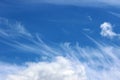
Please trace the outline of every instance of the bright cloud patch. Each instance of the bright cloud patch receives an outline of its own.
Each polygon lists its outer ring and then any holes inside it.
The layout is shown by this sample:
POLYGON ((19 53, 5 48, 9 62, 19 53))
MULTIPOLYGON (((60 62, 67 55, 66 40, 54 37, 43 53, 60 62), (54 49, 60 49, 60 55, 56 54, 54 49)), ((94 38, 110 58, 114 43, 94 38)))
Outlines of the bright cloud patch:
MULTIPOLYGON (((65 55, 69 55, 65 57, 61 56, 53 57, 55 58, 51 60, 53 61, 50 61, 30 62, 22 66, 16 66, 11 64, 7 65, 5 63, 3 64, 0 65, 0 76, 1 76, 0 80, 119 80, 120 78, 120 72, 119 68, 120 66, 119 61, 120 61, 119 57, 120 57, 119 53, 120 51, 119 46, 110 46, 106 45, 102 46, 102 45, 99 47, 94 49, 94 48, 87 47, 89 48, 82 48, 79 46, 75 46, 65 45, 61 47, 66 50, 60 51, 64 54, 59 53, 57 54, 65 55), (4 66, 2 67, 1 65, 2 65, 4 66)), ((47 53, 51 53, 49 55, 53 53, 49 52, 47 53)), ((58 49, 58 47, 55 48, 58 49)))
POLYGON ((100 34, 105 37, 110 37, 111 38, 117 36, 117 35, 114 31, 113 33, 112 25, 110 23, 106 22, 102 23, 104 24, 101 24, 100 29, 101 27, 101 33, 100 34))
POLYGON ((73 62, 68 59, 67 59, 63 57, 58 57, 52 62, 44 62, 34 63, 30 63, 29 62, 28 67, 25 68, 17 71, 12 74, 8 74, 4 80, 87 80, 86 77, 87 79, 84 67, 79 63, 73 62))

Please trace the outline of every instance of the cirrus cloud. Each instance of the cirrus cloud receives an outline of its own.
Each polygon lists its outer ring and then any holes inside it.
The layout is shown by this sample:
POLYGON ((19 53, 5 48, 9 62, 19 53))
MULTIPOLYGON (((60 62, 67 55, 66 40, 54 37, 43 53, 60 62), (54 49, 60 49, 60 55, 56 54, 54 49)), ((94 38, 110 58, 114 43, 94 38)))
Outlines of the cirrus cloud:
POLYGON ((51 4, 64 5, 68 5, 81 6, 85 6, 100 7, 109 6, 120 7, 120 1, 118 0, 108 0, 110 1, 106 0, 16 0, 12 1, 6 0, 5 1, 1 1, 0 3, 3 4, 3 3, 6 4, 12 4, 10 3, 19 4, 39 4, 37 5, 42 4, 46 4, 44 3, 51 4))
MULTIPOLYGON (((19 49, 22 51, 32 52, 33 54, 37 54, 36 53, 43 57, 46 60, 35 62, 27 62, 22 64, 24 65, 18 65, 8 64, 4 62, 0 63, 0 80, 119 80, 120 78, 120 63, 119 65, 120 60, 120 56, 119 51, 120 53, 120 47, 117 45, 108 45, 107 43, 105 44, 101 44, 97 41, 89 36, 88 37, 95 45, 96 43, 96 47, 91 47, 93 46, 87 47, 82 47, 78 44, 74 45, 70 45, 70 43, 66 42, 56 45, 57 46, 52 45, 48 45, 40 39, 39 35, 33 35, 24 28, 22 25, 23 29, 22 31, 21 26, 17 29, 14 29, 14 27, 18 27, 18 25, 14 26, 12 26, 12 29, 7 25, 9 21, 8 21, 4 23, 4 21, 4 19, 3 22, 0 22, 7 26, 6 27, 11 29, 3 29, 6 28, 1 25, 0 30, 2 31, 0 34, 1 35, 0 38, 5 38, 4 42, 8 44, 13 47, 14 45, 15 49, 19 49), (15 38, 19 38, 26 39, 25 43, 24 40, 23 42, 16 39, 15 38), (31 34, 31 36, 35 38, 32 38, 30 37, 26 34, 31 34), (16 33, 17 35, 12 34, 12 33, 16 33), (26 43, 28 41, 30 41, 30 43, 26 43), (15 37, 13 38, 9 36, 11 36, 15 37), (6 33, 8 36, 5 36, 6 33), (27 39, 25 38, 27 35, 27 39), (24 32, 25 30, 25 34, 24 32), (9 35, 8 33, 9 31, 9 35)), ((108 36, 110 37, 112 32, 113 33, 116 34, 118 33, 114 33, 111 27, 110 23, 104 23, 100 26, 103 30, 105 37, 108 36), (107 29, 105 28, 108 27, 107 29)))

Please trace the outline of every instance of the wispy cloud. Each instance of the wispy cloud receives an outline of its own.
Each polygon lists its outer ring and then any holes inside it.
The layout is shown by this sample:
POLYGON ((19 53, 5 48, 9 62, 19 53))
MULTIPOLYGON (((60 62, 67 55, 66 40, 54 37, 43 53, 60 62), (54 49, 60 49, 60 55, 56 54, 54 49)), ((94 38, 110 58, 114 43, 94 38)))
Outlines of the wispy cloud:
POLYGON ((100 7, 107 6, 111 6, 120 7, 119 4, 120 6, 120 4, 119 0, 108 0, 110 1, 106 0, 16 0, 12 1, 6 1, 8 5, 8 3, 21 4, 39 4, 46 3, 53 4, 64 5, 68 5, 81 6, 87 6, 100 7))
MULTIPOLYGON (((9 45, 21 50, 39 54, 44 57, 41 58, 46 59, 46 60, 35 62, 28 62, 23 64, 25 65, 16 65, 4 63, 4 62, 0 64, 0 80, 119 80, 120 78, 120 68, 119 70, 120 64, 119 65, 120 60, 120 56, 119 51, 120 53, 120 47, 117 45, 100 44, 99 42, 92 38, 88 36, 88 38, 96 44, 96 47, 81 47, 80 44, 72 45, 69 44, 71 43, 67 43, 67 42, 55 45, 49 45, 42 41, 39 35, 33 35, 24 28, 24 25, 22 29, 20 25, 20 28, 15 29, 13 28, 17 26, 12 25, 14 26, 7 25, 5 24, 6 27, 11 29, 4 29, 3 25, 2 27, 1 25, 0 30, 2 31, 0 34, 1 35, 0 37, 5 38, 5 43, 9 43, 9 45), (30 43, 23 42, 16 39, 18 37, 22 39, 26 39, 27 41, 30 41, 30 43), (17 35, 12 34, 12 33, 16 33, 17 35), (9 36, 5 36, 6 33, 9 36), (28 35, 29 33, 30 35, 30 36, 28 35), (25 37, 27 36, 27 39, 25 37), (13 43, 15 44, 10 44, 13 43)), ((107 26, 109 28, 107 29, 105 28, 105 31, 104 35, 111 36, 111 32, 113 33, 112 29, 109 27, 111 27, 110 23, 104 23, 101 25, 101 29, 103 29, 103 28, 107 26)), ((7 24, 9 22, 8 20, 7 24)))
POLYGON ((9 37, 22 36, 31 37, 31 35, 24 27, 21 23, 16 21, 17 22, 11 23, 13 22, 8 21, 8 19, 0 17, 0 32, 2 37, 9 37))
POLYGON ((120 18, 120 13, 112 12, 108 12, 111 14, 114 16, 115 16, 119 18, 120 18))
MULTIPOLYGON (((119 60, 120 62, 119 55, 120 57, 119 52, 120 51, 119 46, 109 46, 104 44, 99 47, 95 48, 87 47, 85 48, 81 47, 77 44, 76 46, 72 46, 68 43, 66 43, 64 44, 60 45, 54 49, 57 49, 61 51, 62 52, 57 52, 57 53, 62 56, 58 56, 51 58, 51 61, 30 62, 22 66, 14 66, 11 64, 10 66, 12 67, 7 67, 8 65, 7 66, 4 62, 4 68, 6 67, 6 69, 1 68, 0 69, 1 72, 0 75, 3 75, 1 79, 8 80, 62 80, 84 80, 97 80, 95 79, 102 80, 119 80, 120 71, 119 68, 120 67, 119 60), (61 50, 60 48, 59 46, 61 46, 61 50), (117 54, 114 54, 115 53, 117 54)), ((51 54, 53 53, 48 51, 47 54, 51 54)), ((48 46, 52 48, 54 47, 50 46, 48 46)), ((47 56, 50 57, 52 56, 47 56)))

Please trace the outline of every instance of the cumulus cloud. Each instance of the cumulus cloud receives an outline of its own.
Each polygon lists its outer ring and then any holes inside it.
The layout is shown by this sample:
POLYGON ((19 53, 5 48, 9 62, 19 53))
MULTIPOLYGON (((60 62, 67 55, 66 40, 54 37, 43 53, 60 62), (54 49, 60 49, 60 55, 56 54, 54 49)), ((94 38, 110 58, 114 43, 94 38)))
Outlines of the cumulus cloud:
POLYGON ((100 25, 101 30, 100 34, 103 36, 111 39, 115 37, 120 38, 120 34, 113 31, 113 27, 111 23, 107 22, 104 22, 104 23, 100 25))
POLYGON ((101 31, 101 33, 100 34, 105 37, 110 37, 111 38, 117 36, 117 33, 114 32, 112 28, 114 27, 110 24, 111 23, 105 22, 104 23, 100 25, 101 31))
POLYGON ((28 67, 23 70, 15 72, 15 74, 9 74, 6 79, 7 80, 87 80, 86 77, 85 71, 83 66, 79 64, 73 62, 63 57, 58 57, 52 62, 44 62, 34 63, 30 63, 29 62, 28 67))
POLYGON ((18 71, 18 70, 22 70, 22 67, 17 66, 17 65, 5 63, 4 62, 0 62, 0 80, 6 80, 7 75, 12 74, 18 71))

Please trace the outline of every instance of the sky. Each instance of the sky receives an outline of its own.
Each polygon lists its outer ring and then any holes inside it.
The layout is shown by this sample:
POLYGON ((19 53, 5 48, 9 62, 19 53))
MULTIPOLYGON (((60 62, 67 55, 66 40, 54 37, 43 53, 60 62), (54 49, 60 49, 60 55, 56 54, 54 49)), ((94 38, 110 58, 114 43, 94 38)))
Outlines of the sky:
POLYGON ((118 0, 73 0, 24 0, 11 0, 13 1, 5 0, 0 0, 0 80, 120 80, 120 63, 119 65, 120 59, 120 5, 120 1, 118 0))

